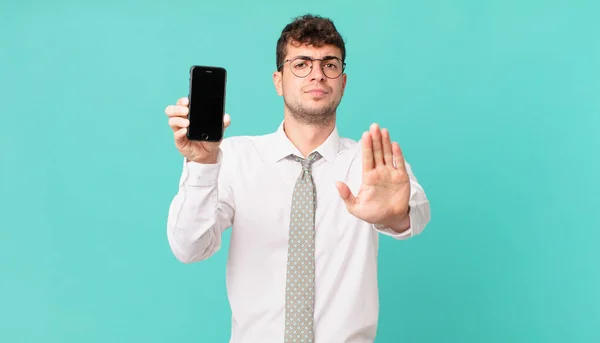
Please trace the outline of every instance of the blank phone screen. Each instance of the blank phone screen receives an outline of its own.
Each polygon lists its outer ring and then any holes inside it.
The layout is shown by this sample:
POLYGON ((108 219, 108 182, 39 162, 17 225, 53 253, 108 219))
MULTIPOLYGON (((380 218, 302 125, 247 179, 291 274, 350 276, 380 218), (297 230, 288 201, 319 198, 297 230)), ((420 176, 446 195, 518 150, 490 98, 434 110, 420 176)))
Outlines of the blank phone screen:
POLYGON ((225 109, 225 95, 226 73, 225 69, 214 67, 202 67, 196 66, 192 68, 190 78, 190 92, 189 115, 190 125, 188 129, 188 138, 192 140, 217 141, 222 140, 223 128, 223 117, 225 109))

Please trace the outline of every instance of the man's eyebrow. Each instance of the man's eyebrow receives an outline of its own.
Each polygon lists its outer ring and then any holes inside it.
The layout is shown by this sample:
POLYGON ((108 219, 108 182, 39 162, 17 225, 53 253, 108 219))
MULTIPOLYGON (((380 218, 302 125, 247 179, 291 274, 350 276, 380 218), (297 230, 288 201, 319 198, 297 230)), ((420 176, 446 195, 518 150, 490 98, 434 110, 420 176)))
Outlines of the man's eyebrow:
MULTIPOLYGON (((291 59, 298 58, 309 60, 313 58, 312 57, 303 55, 299 55, 294 57, 291 59)), ((333 55, 329 55, 325 56, 321 59, 334 59, 334 58, 342 60, 341 59, 341 58, 337 56, 333 55)))

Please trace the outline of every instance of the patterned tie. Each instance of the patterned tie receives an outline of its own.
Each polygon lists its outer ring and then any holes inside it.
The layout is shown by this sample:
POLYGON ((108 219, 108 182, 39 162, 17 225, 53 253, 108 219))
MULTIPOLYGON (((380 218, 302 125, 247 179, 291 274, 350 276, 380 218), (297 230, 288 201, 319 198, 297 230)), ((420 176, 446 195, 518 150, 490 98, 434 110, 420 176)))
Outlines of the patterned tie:
POLYGON ((284 343, 313 343, 313 322, 315 266, 314 258, 315 244, 314 240, 315 206, 316 200, 314 183, 312 179, 311 170, 312 163, 321 156, 317 152, 313 152, 305 159, 296 156, 292 156, 297 162, 301 162, 303 170, 296 183, 293 194, 289 234, 287 266, 285 316, 285 336, 284 343))

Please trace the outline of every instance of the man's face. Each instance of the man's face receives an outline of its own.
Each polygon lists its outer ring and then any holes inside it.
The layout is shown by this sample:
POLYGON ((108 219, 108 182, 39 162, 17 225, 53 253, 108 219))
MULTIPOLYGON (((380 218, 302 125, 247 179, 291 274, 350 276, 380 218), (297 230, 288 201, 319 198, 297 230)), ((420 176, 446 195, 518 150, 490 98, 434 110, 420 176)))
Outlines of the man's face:
MULTIPOLYGON (((347 77, 345 73, 334 79, 326 77, 320 61, 313 61, 312 71, 303 65, 288 61, 283 66, 280 72, 275 72, 273 77, 278 94, 283 96, 286 109, 295 119, 305 124, 318 125, 325 125, 335 119, 335 113, 343 95, 347 77), (298 75, 301 68, 311 72, 305 77, 298 77, 292 71, 293 67, 298 75)), ((320 59, 331 56, 342 58, 340 49, 334 46, 328 45, 318 48, 304 45, 298 46, 288 44, 285 60, 292 59, 299 56, 320 59)), ((331 69, 332 65, 322 66, 331 69)))

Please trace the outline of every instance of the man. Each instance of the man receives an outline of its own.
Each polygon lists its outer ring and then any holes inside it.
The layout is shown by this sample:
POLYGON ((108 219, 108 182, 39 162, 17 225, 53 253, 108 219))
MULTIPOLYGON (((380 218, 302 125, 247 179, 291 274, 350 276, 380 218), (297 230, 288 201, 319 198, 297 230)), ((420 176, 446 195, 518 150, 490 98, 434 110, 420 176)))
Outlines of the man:
MULTIPOLYGON (((390 133, 374 124, 362 136, 361 143, 337 136, 336 111, 344 92, 348 75, 344 74, 345 44, 330 19, 308 15, 297 18, 285 27, 277 43, 277 68, 273 75, 275 90, 285 100, 283 121, 276 132, 261 136, 228 137, 218 144, 186 140, 188 98, 183 98, 166 109, 176 146, 185 158, 179 189, 170 206, 167 229, 168 239, 174 255, 184 264, 207 259, 220 249, 224 230, 232 228, 227 268, 227 287, 232 313, 231 343, 306 342, 329 343, 369 343, 374 341, 378 318, 377 253, 379 233, 403 240, 420 233, 430 220, 429 204, 425 194, 404 158, 398 144, 390 141, 390 133)), ((230 125, 230 115, 225 115, 225 127, 230 125)))

